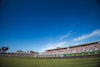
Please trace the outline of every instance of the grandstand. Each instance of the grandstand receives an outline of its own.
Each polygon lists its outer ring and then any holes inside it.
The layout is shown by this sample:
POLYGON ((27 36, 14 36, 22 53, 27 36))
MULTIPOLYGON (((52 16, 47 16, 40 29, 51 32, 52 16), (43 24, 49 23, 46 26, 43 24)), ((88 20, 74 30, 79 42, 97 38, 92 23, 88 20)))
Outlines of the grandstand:
POLYGON ((39 53, 37 57, 63 57, 72 56, 85 55, 96 54, 100 54, 100 41, 98 41, 96 42, 88 43, 74 46, 72 46, 61 48, 60 47, 56 49, 47 50, 44 52, 40 54, 39 53))

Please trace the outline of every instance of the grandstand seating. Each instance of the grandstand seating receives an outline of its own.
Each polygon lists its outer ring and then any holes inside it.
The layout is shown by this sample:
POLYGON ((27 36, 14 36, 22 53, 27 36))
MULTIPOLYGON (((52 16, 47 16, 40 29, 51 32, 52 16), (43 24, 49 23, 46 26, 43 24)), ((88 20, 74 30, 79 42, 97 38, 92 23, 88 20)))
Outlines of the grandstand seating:
POLYGON ((100 41, 96 42, 80 45, 72 46, 64 48, 56 49, 48 50, 43 53, 38 55, 38 57, 45 57, 43 56, 48 57, 52 57, 50 56, 54 57, 56 56, 56 57, 64 55, 62 56, 69 56, 82 55, 91 54, 95 54, 95 52, 100 53, 100 41))

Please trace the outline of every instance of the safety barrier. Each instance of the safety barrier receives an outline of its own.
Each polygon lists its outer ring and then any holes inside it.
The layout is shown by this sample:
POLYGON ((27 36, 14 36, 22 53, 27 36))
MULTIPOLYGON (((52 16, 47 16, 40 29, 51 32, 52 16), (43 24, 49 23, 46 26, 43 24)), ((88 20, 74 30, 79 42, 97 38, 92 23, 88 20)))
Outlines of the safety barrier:
POLYGON ((87 55, 98 54, 100 54, 100 51, 95 51, 97 52, 91 52, 83 53, 71 54, 64 54, 64 57, 71 56, 76 56, 87 55))

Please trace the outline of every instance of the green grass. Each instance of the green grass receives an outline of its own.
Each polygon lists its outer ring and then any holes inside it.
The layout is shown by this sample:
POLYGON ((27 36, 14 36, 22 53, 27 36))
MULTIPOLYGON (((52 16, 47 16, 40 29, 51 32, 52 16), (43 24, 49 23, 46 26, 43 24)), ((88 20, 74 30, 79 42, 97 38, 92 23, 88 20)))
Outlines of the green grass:
POLYGON ((71 59, 37 59, 23 58, 13 58, 15 57, 11 58, 5 57, 0 57, 0 67, 98 67, 100 58, 85 58, 71 59))

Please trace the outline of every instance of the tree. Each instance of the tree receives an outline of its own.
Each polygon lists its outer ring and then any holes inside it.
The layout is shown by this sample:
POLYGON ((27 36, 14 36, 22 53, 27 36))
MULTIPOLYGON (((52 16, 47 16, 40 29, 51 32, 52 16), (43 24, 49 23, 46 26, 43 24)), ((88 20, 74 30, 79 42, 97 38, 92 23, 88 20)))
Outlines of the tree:
POLYGON ((7 47, 2 47, 2 51, 6 51, 10 48, 7 47))
POLYGON ((30 51, 30 53, 34 53, 34 51, 30 51))
POLYGON ((0 50, 1 52, 1 47, 0 50))

